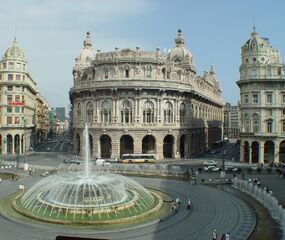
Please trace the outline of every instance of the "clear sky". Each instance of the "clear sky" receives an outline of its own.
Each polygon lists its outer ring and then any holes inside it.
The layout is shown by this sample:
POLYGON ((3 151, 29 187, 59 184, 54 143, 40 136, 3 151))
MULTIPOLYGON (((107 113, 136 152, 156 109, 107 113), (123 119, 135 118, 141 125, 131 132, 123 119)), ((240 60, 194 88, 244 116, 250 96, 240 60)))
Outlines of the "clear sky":
POLYGON ((178 27, 182 29, 187 48, 192 52, 195 64, 199 75, 203 75, 203 71, 209 69, 212 63, 215 67, 217 76, 221 83, 224 100, 236 106, 239 96, 239 90, 235 83, 239 77, 239 67, 241 60, 241 47, 249 37, 254 25, 258 33, 263 37, 268 37, 272 46, 280 50, 281 56, 285 57, 285 13, 285 0, 195 0, 70 0, 10 0, 1 2, 0 27, 1 32, 0 45, 1 54, 10 46, 16 33, 18 45, 23 48, 27 57, 29 72, 38 85, 39 90, 52 107, 69 106, 69 97, 68 93, 73 84, 72 70, 74 63, 74 58, 78 55, 87 31, 91 32, 94 48, 104 51, 112 51, 115 47, 124 48, 134 48, 139 45, 142 50, 153 50, 157 47, 164 49, 175 47, 174 40, 177 34, 178 27))

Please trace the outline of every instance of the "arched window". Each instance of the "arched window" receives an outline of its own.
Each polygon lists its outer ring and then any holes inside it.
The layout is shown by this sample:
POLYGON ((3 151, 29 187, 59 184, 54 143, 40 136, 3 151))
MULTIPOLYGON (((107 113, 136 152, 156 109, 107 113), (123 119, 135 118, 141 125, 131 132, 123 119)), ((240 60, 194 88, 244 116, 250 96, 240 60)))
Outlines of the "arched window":
POLYGON ((105 79, 109 78, 108 77, 108 68, 104 68, 104 71, 105 79))
POLYGON ((128 65, 126 66, 125 67, 125 77, 128 78, 129 78, 129 72, 130 70, 128 65))
POLYGON ((110 122, 111 111, 110 102, 108 101, 104 101, 101 105, 101 121, 102 123, 106 123, 110 122))
POLYGON ((165 103, 164 112, 164 123, 173 123, 173 107, 171 102, 167 102, 165 103))
POLYGON ((124 123, 131 123, 132 121, 132 105, 130 101, 126 100, 124 101, 123 101, 121 113, 121 122, 124 123))
POLYGON ((166 77, 166 68, 164 68, 166 67, 162 68, 162 71, 163 79, 167 78, 166 77))
POLYGON ((93 121, 93 106, 91 102, 88 102, 86 106, 86 122, 88 123, 92 123, 93 121))
POLYGON ((282 131, 284 134, 285 130, 285 121, 283 121, 282 124, 282 131))
POLYGON ((144 103, 143 118, 143 122, 146 123, 153 123, 154 121, 154 104, 150 101, 149 100, 144 103))
POLYGON ((255 133, 259 132, 259 118, 258 114, 253 114, 253 118, 252 116, 253 122, 253 132, 255 132, 255 133))
POLYGON ((186 121, 186 107, 184 103, 182 103, 181 102, 179 111, 180 117, 180 121, 181 123, 185 123, 186 121))

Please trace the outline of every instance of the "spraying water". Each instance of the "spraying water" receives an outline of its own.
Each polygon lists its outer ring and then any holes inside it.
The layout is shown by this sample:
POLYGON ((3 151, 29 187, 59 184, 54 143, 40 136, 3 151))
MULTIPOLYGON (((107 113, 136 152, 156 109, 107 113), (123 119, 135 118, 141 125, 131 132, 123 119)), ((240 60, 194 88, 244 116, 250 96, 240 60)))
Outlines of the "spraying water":
POLYGON ((84 137, 84 175, 87 179, 89 176, 89 159, 90 153, 89 148, 90 150, 89 143, 89 136, 87 122, 85 125, 85 129, 83 133, 84 137))

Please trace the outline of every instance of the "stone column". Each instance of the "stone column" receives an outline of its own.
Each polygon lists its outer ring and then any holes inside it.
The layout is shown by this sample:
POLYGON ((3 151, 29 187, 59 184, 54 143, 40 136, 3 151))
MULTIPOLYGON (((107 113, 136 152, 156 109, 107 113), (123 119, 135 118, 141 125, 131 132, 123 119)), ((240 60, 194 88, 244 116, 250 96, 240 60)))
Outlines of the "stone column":
POLYGON ((260 141, 259 146, 259 163, 265 164, 264 163, 264 141, 260 141))
POLYGON ((274 162, 277 163, 279 162, 279 146, 280 142, 281 141, 278 140, 274 141, 274 162))
POLYGON ((120 139, 118 139, 117 133, 116 136, 113 136, 111 137, 112 141, 112 146, 111 155, 112 157, 116 157, 119 158, 120 156, 120 139))
POLYGON ((249 144, 249 163, 252 164, 252 146, 250 141, 249 144))
POLYGON ((162 159, 164 158, 163 153, 163 141, 158 141, 158 139, 156 139, 156 158, 158 159, 162 159))
POLYGON ((240 162, 244 162, 244 143, 241 139, 240 144, 240 162))
POLYGON ((142 152, 142 140, 141 136, 137 137, 138 136, 134 136, 133 141, 134 139, 133 145, 134 143, 134 154, 141 154, 142 152))

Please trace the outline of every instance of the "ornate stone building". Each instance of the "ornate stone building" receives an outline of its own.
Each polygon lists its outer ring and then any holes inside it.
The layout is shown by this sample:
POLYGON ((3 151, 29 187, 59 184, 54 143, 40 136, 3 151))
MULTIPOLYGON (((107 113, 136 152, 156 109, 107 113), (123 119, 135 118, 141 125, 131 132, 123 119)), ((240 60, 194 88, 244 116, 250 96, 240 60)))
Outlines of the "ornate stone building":
POLYGON ((224 103, 221 97, 220 85, 216 77, 213 66, 209 71, 205 71, 203 77, 197 75, 191 52, 185 46, 185 42, 180 29, 175 40, 176 46, 167 54, 162 53, 158 47, 155 51, 143 51, 138 47, 133 50, 128 48, 124 49, 115 48, 114 52, 94 52, 89 32, 83 43, 84 47, 77 58, 73 71, 74 79, 74 85, 70 90, 70 98, 72 106, 72 120, 74 144, 74 151, 80 155, 82 151, 83 131, 85 122, 89 124, 90 144, 93 158, 98 156, 107 157, 113 156, 120 157, 125 153, 155 153, 158 159, 187 157, 200 152, 212 146, 213 142, 222 139, 223 109, 224 103))
POLYGON ((240 139, 240 161, 255 163, 268 163, 272 161, 276 162, 285 161, 285 70, 285 66, 282 62, 279 51, 271 46, 268 39, 260 37, 254 29, 249 40, 241 48, 242 63, 240 67, 240 79, 236 82, 240 89, 240 124, 241 128, 240 139))
POLYGON ((227 102, 224 108, 224 136, 230 138, 237 138, 239 135, 239 113, 238 106, 231 106, 231 104, 227 102))
POLYGON ((34 143, 36 130, 35 128, 36 124, 36 100, 38 92, 35 82, 27 71, 27 61, 24 52, 17 44, 16 40, 14 40, 11 47, 5 51, 1 60, 0 61, 0 134, 0 154, 21 154, 26 152, 32 145, 34 143))

